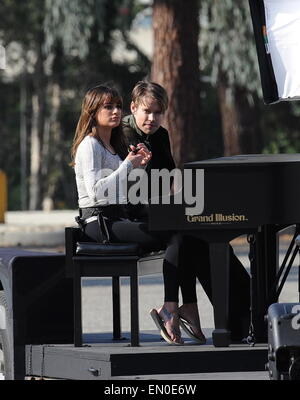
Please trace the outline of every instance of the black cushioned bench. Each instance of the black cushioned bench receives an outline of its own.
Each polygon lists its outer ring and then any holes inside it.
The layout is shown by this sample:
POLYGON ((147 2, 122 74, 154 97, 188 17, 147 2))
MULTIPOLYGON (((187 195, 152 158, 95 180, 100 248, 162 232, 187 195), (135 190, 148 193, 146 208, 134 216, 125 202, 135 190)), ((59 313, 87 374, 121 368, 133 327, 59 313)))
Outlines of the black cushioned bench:
POLYGON ((111 245, 110 253, 105 255, 95 254, 88 249, 87 254, 76 254, 77 243, 80 242, 84 247, 84 242, 89 241, 79 228, 67 227, 65 231, 66 255, 66 271, 67 277, 72 277, 74 285, 74 347, 82 346, 82 318, 81 295, 81 278, 86 277, 112 277, 112 283, 113 324, 113 340, 121 340, 120 296, 120 277, 130 277, 130 302, 131 324, 131 346, 139 346, 139 320, 138 297, 138 280, 139 276, 162 273, 162 262, 164 255, 164 251, 156 252, 141 256, 138 251, 123 255, 118 254, 118 250, 114 255, 113 245, 111 245))

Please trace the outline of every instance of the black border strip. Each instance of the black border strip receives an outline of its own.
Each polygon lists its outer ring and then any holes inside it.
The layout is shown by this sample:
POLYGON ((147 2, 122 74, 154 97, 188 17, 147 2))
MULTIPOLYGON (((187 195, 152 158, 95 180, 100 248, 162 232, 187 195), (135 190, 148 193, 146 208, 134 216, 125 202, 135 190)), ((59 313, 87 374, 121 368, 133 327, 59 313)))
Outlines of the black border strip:
POLYGON ((249 0, 249 4, 250 8, 257 51, 262 88, 264 100, 265 103, 268 104, 274 103, 279 101, 278 89, 275 76, 271 58, 271 55, 267 53, 264 39, 263 30, 266 25, 265 9, 264 4, 264 0, 249 0))

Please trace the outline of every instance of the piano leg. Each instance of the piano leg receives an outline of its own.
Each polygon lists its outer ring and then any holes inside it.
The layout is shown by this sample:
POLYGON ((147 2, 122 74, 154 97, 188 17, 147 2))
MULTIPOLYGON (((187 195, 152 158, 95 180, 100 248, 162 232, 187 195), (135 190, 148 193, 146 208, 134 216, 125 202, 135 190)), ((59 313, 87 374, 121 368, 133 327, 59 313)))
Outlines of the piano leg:
POLYGON ((278 261, 279 257, 278 253, 277 232, 276 226, 272 225, 266 225, 261 227, 260 231, 256 234, 256 261, 251 265, 252 283, 252 319, 256 341, 260 343, 264 343, 268 341, 267 334, 267 326, 264 318, 267 313, 269 305, 279 300, 275 298, 269 299, 272 287, 273 287, 278 269, 278 261))
POLYGON ((228 328, 229 312, 229 271, 230 267, 229 254, 229 243, 221 243, 210 243, 211 283, 212 281, 212 296, 214 311, 214 316, 215 328, 212 334, 213 343, 215 347, 226 347, 230 345, 230 332, 228 328))

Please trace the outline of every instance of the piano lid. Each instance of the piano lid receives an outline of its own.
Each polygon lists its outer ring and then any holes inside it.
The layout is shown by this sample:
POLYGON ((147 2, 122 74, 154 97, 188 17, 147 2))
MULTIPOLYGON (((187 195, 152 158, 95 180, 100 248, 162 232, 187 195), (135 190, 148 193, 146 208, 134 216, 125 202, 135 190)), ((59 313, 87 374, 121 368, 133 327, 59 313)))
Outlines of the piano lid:
POLYGON ((201 161, 190 162, 185 164, 185 168, 203 168, 207 166, 211 167, 215 165, 217 166, 230 165, 236 164, 241 165, 259 166, 262 165, 266 166, 269 164, 270 166, 279 163, 283 164, 298 163, 300 162, 300 152, 295 154, 251 154, 231 156, 205 160, 201 161))

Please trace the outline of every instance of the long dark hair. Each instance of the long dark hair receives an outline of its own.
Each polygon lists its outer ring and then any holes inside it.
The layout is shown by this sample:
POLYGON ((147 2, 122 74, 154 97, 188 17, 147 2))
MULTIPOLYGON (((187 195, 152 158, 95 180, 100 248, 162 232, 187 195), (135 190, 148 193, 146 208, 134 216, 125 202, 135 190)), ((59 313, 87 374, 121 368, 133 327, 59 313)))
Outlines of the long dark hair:
MULTIPOLYGON (((77 126, 71 150, 72 165, 73 167, 77 149, 82 140, 88 135, 97 136, 96 131, 96 121, 95 116, 100 107, 107 101, 123 105, 122 98, 116 88, 101 84, 88 90, 82 102, 81 114, 77 126)), ((125 159, 128 153, 124 133, 123 135, 122 124, 112 129, 111 138, 110 142, 118 155, 123 159, 125 159)))

